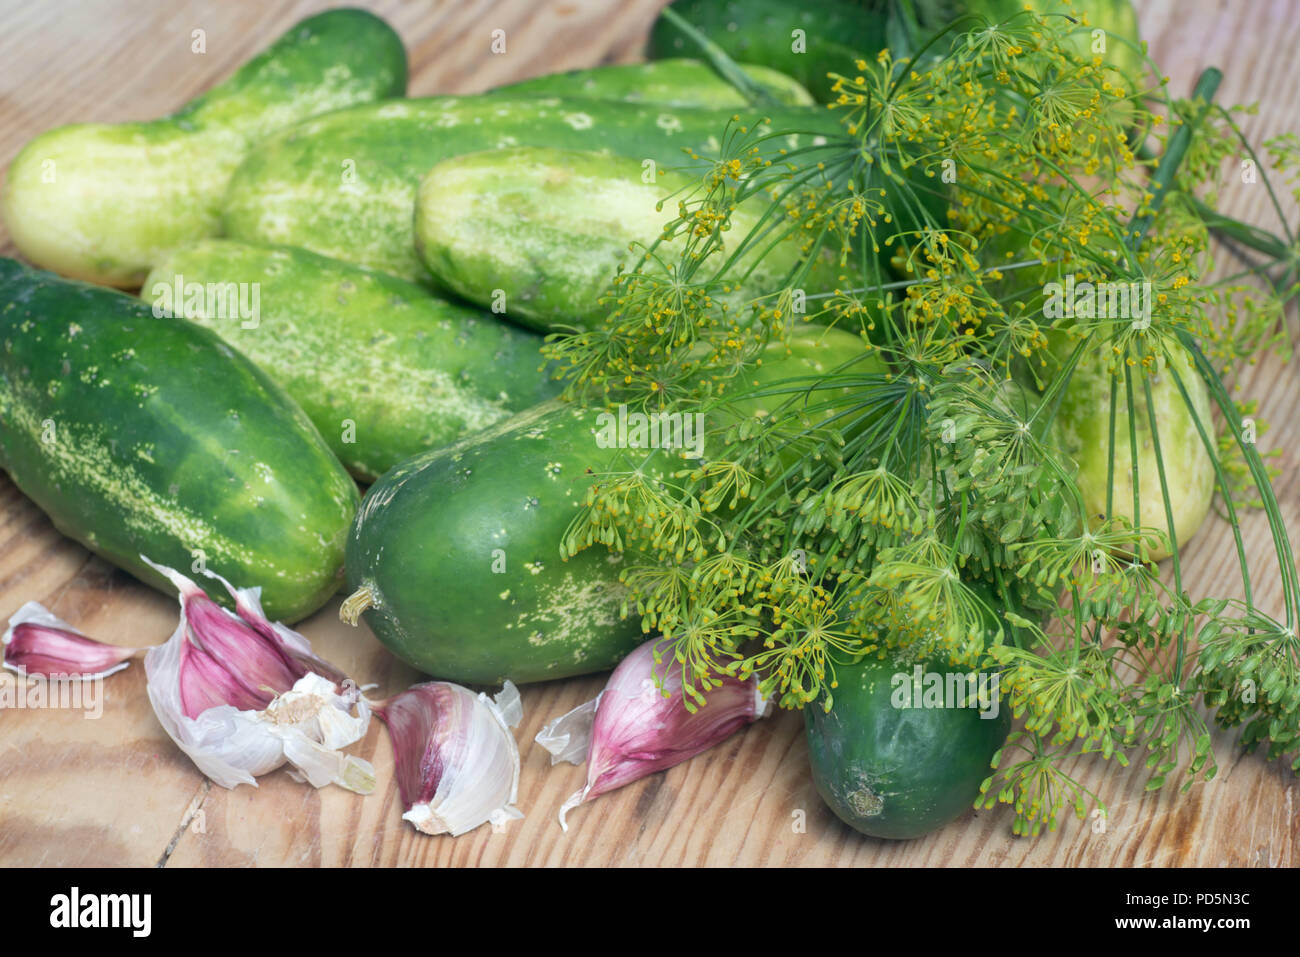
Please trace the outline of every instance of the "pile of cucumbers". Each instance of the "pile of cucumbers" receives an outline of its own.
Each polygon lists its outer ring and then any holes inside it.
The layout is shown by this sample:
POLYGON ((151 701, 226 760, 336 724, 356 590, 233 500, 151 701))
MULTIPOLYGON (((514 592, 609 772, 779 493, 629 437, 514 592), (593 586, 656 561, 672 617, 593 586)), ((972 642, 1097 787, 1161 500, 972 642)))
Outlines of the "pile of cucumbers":
MULTIPOLYGON (((407 72, 403 44, 384 20, 345 8, 305 19, 224 82, 170 116, 152 122, 61 127, 37 136, 11 163, 3 195, 4 223, 23 255, 47 273, 8 259, 0 265, 0 465, 66 534, 149 583, 168 587, 139 556, 175 567, 207 568, 241 584, 262 585, 267 612, 288 622, 310 615, 340 589, 372 588, 366 619, 400 656, 444 678, 465 681, 528 680, 606 668, 637 643, 639 628, 621 619, 614 557, 560 562, 557 543, 585 492, 582 476, 601 467, 591 411, 546 405, 561 389, 540 356, 541 334, 558 325, 597 322, 599 298, 633 241, 653 240, 664 222, 656 204, 719 151, 716 137, 745 99, 699 61, 673 59, 541 77, 478 96, 405 99, 407 72), (375 483, 358 513, 358 483, 375 483)), ((773 69, 745 67, 802 126, 832 134, 836 127, 799 83, 773 69)), ((773 277, 760 267, 745 292, 754 296, 773 277)), ((772 270, 795 260, 772 256, 772 270)))
MULTIPOLYGON (((268 616, 290 622, 306 617, 343 590, 345 618, 366 621, 395 655, 438 678, 480 684, 564 677, 609 668, 644 639, 637 619, 622 617, 621 556, 596 547, 562 562, 558 545, 591 483, 620 454, 596 442, 598 410, 566 404, 540 350, 545 332, 600 322, 599 298, 633 242, 652 242, 668 216, 654 206, 719 155, 719 134, 747 101, 664 26, 652 38, 657 61, 542 77, 480 95, 406 99, 406 53, 392 28, 368 12, 339 8, 305 19, 215 89, 154 122, 63 126, 36 137, 10 164, 0 205, 6 229, 30 265, 0 259, 0 466, 64 533, 148 583, 168 588, 141 556, 166 566, 211 570, 242 586, 259 586, 268 616)), ((846 0, 828 13, 845 24, 834 46, 798 62, 798 80, 767 65, 744 68, 771 99, 762 111, 772 126, 832 137, 839 123, 825 108, 827 61, 851 49, 871 54, 885 43, 881 22, 846 0)), ((969 807, 968 780, 1006 736, 1003 721, 973 724, 960 779, 948 776, 946 800, 886 814, 884 836, 910 836, 969 807)), ((834 366, 862 351, 856 337, 823 329, 768 357, 761 375, 778 379, 834 366)), ((736 295, 762 295, 801 255, 795 248, 770 252, 736 295)), ((822 766, 817 782, 847 820, 864 790, 829 781, 822 766)), ((752 59, 785 66, 774 39, 750 33, 752 59)), ((863 676, 860 701, 883 694, 877 675, 863 676)), ((818 761, 836 734, 810 731, 818 761)), ((678 466, 651 453, 641 467, 662 472, 678 466)), ((815 720, 833 723, 855 706, 847 691, 840 711, 815 720)), ((850 735, 850 751, 885 750, 850 735)), ((944 740, 941 727, 907 732, 944 740)), ((795 135, 762 149, 798 146, 795 135)))

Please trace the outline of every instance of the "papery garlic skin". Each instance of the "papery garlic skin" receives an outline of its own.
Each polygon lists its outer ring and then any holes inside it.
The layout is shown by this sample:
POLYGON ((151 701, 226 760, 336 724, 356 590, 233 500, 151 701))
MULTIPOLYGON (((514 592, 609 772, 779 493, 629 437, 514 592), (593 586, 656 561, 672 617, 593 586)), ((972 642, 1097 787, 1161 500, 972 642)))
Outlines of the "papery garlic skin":
POLYGON ((259 716, 282 741, 286 760, 295 768, 290 774, 319 788, 332 783, 360 793, 371 793, 375 784, 375 773, 369 762, 343 753, 341 749, 365 736, 370 716, 369 705, 353 683, 340 694, 331 679, 311 672, 296 682, 290 691, 278 696, 259 716))
POLYGON ((592 729, 602 693, 595 698, 587 701, 545 725, 533 739, 551 754, 551 766, 563 762, 582 764, 586 762, 591 741, 592 729))
POLYGON ((552 762, 588 763, 587 784, 566 801, 559 812, 560 826, 567 831, 567 812, 580 804, 646 776, 688 760, 769 713, 771 704, 759 691, 757 678, 722 677, 720 685, 707 691, 707 703, 688 711, 683 693, 681 665, 667 652, 660 663, 654 662, 654 647, 662 638, 643 643, 619 664, 598 697, 549 722, 534 739, 552 754, 552 762))
POLYGON ((398 787, 407 820, 423 833, 457 836, 489 822, 496 826, 524 816, 515 806, 520 770, 518 749, 511 729, 522 720, 522 708, 517 688, 508 680, 495 699, 449 682, 430 682, 417 685, 390 699, 375 712, 388 727, 393 743, 398 787))
POLYGON ((307 662, 318 661, 305 637, 261 616, 259 589, 236 590, 244 596, 246 608, 262 617, 256 628, 212 602, 194 582, 172 569, 149 563, 177 585, 181 619, 169 640, 146 653, 147 691, 157 718, 174 742, 212 782, 231 789, 241 784, 257 785, 256 778, 288 763, 296 769, 295 777, 319 788, 331 783, 365 794, 374 788, 374 770, 366 760, 342 753, 341 749, 363 737, 369 724, 370 707, 353 682, 336 683, 337 669, 327 665, 328 676, 311 671, 307 662), (249 657, 257 663, 257 678, 277 681, 271 687, 253 687, 231 668, 249 657), (195 608, 201 633, 194 636, 188 610, 195 608), (283 647, 273 647, 266 628, 283 647), (203 648, 219 649, 224 661, 203 648))
POLYGON ((127 667, 129 659, 137 654, 140 649, 110 645, 90 638, 50 612, 38 602, 29 601, 10 617, 7 629, 0 640, 0 665, 21 676, 30 676, 89 679, 106 677, 127 667))

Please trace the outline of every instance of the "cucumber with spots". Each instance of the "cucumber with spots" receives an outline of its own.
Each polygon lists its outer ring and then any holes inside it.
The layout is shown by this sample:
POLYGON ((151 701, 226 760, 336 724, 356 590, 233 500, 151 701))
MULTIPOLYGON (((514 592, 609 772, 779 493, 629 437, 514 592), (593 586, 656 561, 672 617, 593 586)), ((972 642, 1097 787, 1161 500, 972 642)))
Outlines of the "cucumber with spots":
MULTIPOLYGON (((642 251, 661 237, 665 223, 677 216, 673 195, 687 195, 696 182, 684 175, 662 170, 648 183, 639 160, 587 151, 521 147, 468 154, 437 163, 421 182, 415 207, 416 250, 439 284, 469 300, 503 313, 515 322, 546 332, 562 326, 597 327, 610 308, 600 301, 609 294, 620 263, 635 268, 642 251)), ((786 239, 774 244, 778 232, 761 234, 727 275, 742 278, 725 300, 743 320, 746 302, 778 291, 802 261, 798 230, 786 239)), ((768 205, 756 196, 733 211, 729 236, 741 243, 761 221, 768 205)), ((655 255, 674 263, 681 240, 660 244, 655 255)), ((822 271, 834 276, 833 257, 827 249, 822 271)), ((665 275, 654 259, 641 268, 665 275)))
POLYGON ((48 131, 29 142, 10 166, 2 201, 4 222, 18 249, 32 262, 69 276, 122 287, 138 286, 159 255, 189 239, 218 234, 220 201, 231 174, 251 147, 269 134, 317 113, 406 94, 406 56, 399 37, 382 19, 361 10, 339 8, 306 18, 223 82, 167 117, 147 122, 68 125, 48 131))
MULTIPOLYGON (((657 169, 685 168, 701 172, 717 153, 733 112, 592 100, 488 95, 472 97, 441 97, 365 105, 313 118, 262 143, 234 173, 224 203, 224 226, 228 238, 297 246, 417 282, 431 282, 414 249, 413 216, 418 183, 437 162, 465 153, 523 145, 604 151, 654 163, 657 169), (706 159, 691 161, 682 149, 690 148, 706 159)), ((767 154, 840 133, 839 119, 825 110, 787 108, 765 111, 774 128, 809 131, 763 143, 767 154)))
MULTIPOLYGON (((558 547, 597 473, 639 464, 654 473, 681 466, 680 450, 627 450, 608 447, 613 436, 598 411, 558 402, 543 404, 450 447, 422 454, 396 467, 370 488, 358 512, 347 546, 347 583, 353 591, 340 613, 353 624, 361 614, 382 642, 398 657, 435 677, 468 683, 525 682, 607 669, 644 639, 637 618, 620 619, 624 590, 618 579, 622 562, 600 545, 562 562, 558 547)), ((861 340, 835 329, 793 338, 788 357, 783 346, 774 346, 766 363, 744 374, 755 383, 823 372, 862 352, 861 340)), ((737 402, 741 414, 764 414, 761 400, 737 402)))
POLYGON ((358 478, 370 482, 399 462, 419 452, 445 445, 557 394, 559 387, 542 368, 541 337, 502 322, 492 315, 431 294, 426 288, 299 249, 208 239, 174 250, 147 278, 141 293, 149 302, 210 328, 270 375, 303 407, 340 461, 358 478), (230 309, 240 286, 258 291, 255 310, 230 309), (206 296, 207 287, 228 290, 225 298, 206 296))
POLYGON ((208 330, 181 320, 155 318, 150 306, 126 294, 36 271, 10 259, 0 259, 0 465, 61 531, 108 560, 170 594, 171 585, 141 561, 141 554, 167 566, 190 569, 198 562, 242 586, 262 585, 262 600, 270 617, 293 621, 313 612, 335 592, 341 582, 344 541, 357 504, 357 488, 299 407, 261 371, 208 330))
MULTIPOLYGON (((747 107, 749 103, 742 94, 707 65, 697 60, 674 58, 645 63, 611 65, 544 75, 493 90, 496 94, 553 96, 619 100, 668 106, 731 109, 747 107)), ((737 65, 747 76, 763 87, 780 103, 791 106, 808 106, 815 102, 806 89, 791 77, 772 68, 741 63, 737 65)))

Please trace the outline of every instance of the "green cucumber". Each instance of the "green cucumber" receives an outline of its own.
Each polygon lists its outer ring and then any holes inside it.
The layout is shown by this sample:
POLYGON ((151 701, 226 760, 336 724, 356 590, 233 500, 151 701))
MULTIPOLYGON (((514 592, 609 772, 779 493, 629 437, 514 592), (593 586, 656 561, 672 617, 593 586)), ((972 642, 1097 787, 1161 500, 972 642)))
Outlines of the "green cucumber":
POLYGON ((190 244, 171 253, 145 280, 142 296, 212 330, 265 371, 298 402, 350 473, 370 482, 397 463, 421 451, 445 445, 555 395, 560 388, 541 367, 540 337, 498 321, 491 315, 435 296, 422 287, 302 250, 212 239, 190 244), (259 289, 257 316, 251 319, 204 295, 204 287, 245 282, 259 289))
POLYGON ((384 21, 362 10, 339 8, 302 20, 228 79, 169 116, 154 121, 113 124, 78 124, 49 130, 29 142, 11 164, 2 200, 4 221, 18 249, 35 263, 69 276, 122 287, 136 287, 161 254, 187 240, 218 233, 220 201, 232 173, 251 146, 273 132, 315 114, 406 93, 406 58, 400 39, 384 21))
MULTIPOLYGON (((556 96, 619 100, 668 106, 731 109, 749 106, 743 95, 707 65, 697 60, 678 58, 645 63, 612 65, 545 75, 492 90, 495 94, 556 96)), ((815 102, 806 89, 790 76, 768 67, 745 64, 738 64, 746 75, 768 91, 778 102, 790 106, 807 106, 815 102)))
MULTIPOLYGON (((1140 510, 1136 523, 1169 534, 1170 528, 1165 509, 1166 489, 1173 518, 1173 531, 1180 549, 1199 530, 1209 513, 1215 489, 1214 463, 1199 434, 1191 408, 1212 438, 1215 430, 1207 386, 1192 366, 1189 356, 1179 353, 1172 361, 1193 405, 1186 403, 1170 371, 1169 361, 1162 357, 1149 373, 1139 367, 1132 369, 1140 510), (1148 377, 1166 483, 1162 485, 1142 378, 1148 377)), ((1089 524, 1095 526, 1107 518, 1107 481, 1111 460, 1110 421, 1112 376, 1107 346, 1100 351, 1082 355, 1064 393, 1054 423, 1063 450, 1078 466, 1076 481, 1083 498, 1089 524)), ((1132 461, 1127 390, 1121 373, 1116 394, 1111 514, 1134 522, 1132 461)), ((1171 551, 1161 546, 1149 550, 1152 561, 1169 557, 1171 551)), ((1071 343, 1057 345, 1057 352, 1068 354, 1071 343)))
MULTIPOLYGON (((413 215, 418 183, 433 166, 448 158, 472 152, 522 145, 605 151, 641 161, 652 160, 658 169, 683 168, 700 173, 717 154, 733 112, 590 100, 485 95, 474 97, 440 97, 360 106, 313 118, 262 143, 234 173, 224 203, 224 229, 230 238, 297 246, 417 282, 431 281, 414 248, 413 215), (703 158, 691 161, 683 150, 692 149, 703 158)), ((840 133, 838 118, 825 111, 786 108, 766 112, 774 128, 809 130, 810 135, 783 137, 763 143, 765 155, 840 133)))
MULTIPOLYGON (((380 640, 398 657, 435 677, 469 683, 529 682, 607 669, 643 640, 638 620, 619 618, 625 592, 619 581, 621 558, 596 545, 563 562, 558 547, 597 473, 636 465, 658 475, 679 465, 680 450, 630 450, 601 446, 602 412, 551 401, 452 446, 420 455, 393 469, 370 488, 359 510, 347 546, 347 576, 352 593, 340 614, 354 624, 361 613, 380 640)), ((792 339, 790 355, 778 344, 767 361, 745 374, 750 381, 761 382, 818 373, 864 351, 860 339, 835 329, 792 339)), ((738 414, 761 414, 760 401, 751 399, 738 414)))
POLYGON ((836 815, 855 829, 870 836, 895 839, 917 838, 957 818, 972 806, 983 780, 992 773, 990 762, 1008 736, 1011 710, 1000 703, 992 676, 965 672, 927 661, 909 661, 889 656, 836 666, 832 706, 828 713, 822 699, 805 706, 804 713, 811 768, 817 790, 836 815), (953 694, 947 694, 950 674, 953 694))
MULTIPOLYGON (((872 59, 886 44, 885 13, 872 9, 862 0, 818 0, 817 4, 785 0, 675 0, 672 9, 735 60, 767 66, 797 79, 821 102, 830 102, 834 96, 829 72, 853 76, 855 58, 872 59)), ((699 55, 699 47, 663 16, 655 22, 649 38, 648 55, 653 59, 699 55)))
MULTIPOLYGON (((664 225, 678 214, 673 196, 688 195, 697 180, 664 170, 649 176, 639 160, 587 151, 519 147, 462 155, 439 163, 422 179, 415 207, 416 250, 439 284, 469 300, 507 315, 511 320, 544 332, 563 325, 596 328, 610 309, 599 301, 609 294, 620 263, 634 268, 643 252, 661 237, 664 225)), ((754 298, 777 292, 802 258, 796 230, 774 247, 775 233, 756 242, 727 275, 743 278, 725 300, 737 310, 754 298)), ((733 211, 729 235, 738 244, 758 225, 769 205, 756 197, 733 211)), ((660 244, 655 255, 675 263, 681 240, 660 244)), ((652 259, 644 268, 666 276, 652 259)))
POLYGON ((263 373, 208 330, 183 321, 155 318, 149 306, 125 294, 32 270, 13 260, 0 258, 0 465, 61 531, 113 563, 171 594, 173 587, 140 558, 187 570, 202 565, 241 586, 262 586, 262 600, 270 618, 294 621, 314 611, 336 591, 341 580, 344 543, 357 501, 357 489, 299 407, 263 373))

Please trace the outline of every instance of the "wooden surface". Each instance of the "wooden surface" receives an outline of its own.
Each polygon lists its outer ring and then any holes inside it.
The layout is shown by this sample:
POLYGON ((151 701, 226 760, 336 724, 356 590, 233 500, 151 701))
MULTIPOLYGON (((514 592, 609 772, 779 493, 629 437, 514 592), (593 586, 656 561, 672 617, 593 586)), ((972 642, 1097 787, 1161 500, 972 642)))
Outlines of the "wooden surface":
MULTIPOLYGON (((1238 753, 1231 733, 1215 735, 1220 777, 1185 794, 1141 792, 1139 778, 1098 762, 1077 770, 1110 807, 1104 834, 1071 815, 1050 836, 1014 839, 1006 811, 972 813, 923 841, 893 843, 864 838, 839 823, 821 803, 808 777, 801 717, 786 712, 759 724, 692 762, 644 780, 573 812, 567 836, 556 826, 555 810, 582 782, 584 770, 566 764, 553 770, 532 737, 546 720, 597 693, 602 677, 526 686, 520 742, 523 767, 518 805, 528 816, 495 834, 488 826, 456 839, 422 837, 401 821, 387 736, 377 721, 356 750, 375 764, 380 785, 371 797, 298 785, 281 771, 233 792, 208 784, 157 725, 145 695, 143 668, 137 664, 106 682, 103 716, 90 721, 74 710, 0 712, 0 864, 7 865, 801 865, 1294 865, 1300 809, 1298 778, 1282 765, 1238 753)), ((3 2, 0 12, 0 167, 32 136, 59 123, 150 118, 171 110, 221 78, 319 3, 210 2, 3 2), (207 53, 190 53, 191 30, 207 33, 207 53)), ((396 26, 410 52, 412 95, 472 91, 545 72, 635 59, 661 0, 438 0, 369 4, 396 26), (490 32, 501 27, 509 37, 506 55, 489 54, 490 32)), ((1213 63, 1226 71, 1220 102, 1260 101, 1260 114, 1245 121, 1253 142, 1296 127, 1300 2, 1140 0, 1141 28, 1177 93, 1186 94, 1200 68, 1213 63)), ((164 641, 175 625, 176 605, 63 538, 6 479, 0 478, 0 617, 34 598, 91 635, 123 645, 164 641)), ((1268 358, 1246 375, 1242 390, 1275 426, 1262 444, 1283 450, 1277 489, 1289 527, 1299 532, 1300 373, 1268 358)), ((300 627, 323 655, 387 695, 419 680, 415 672, 391 658, 367 631, 339 624, 336 600, 300 627)), ((1236 575, 1229 528, 1214 519, 1186 549, 1192 594, 1205 594, 1236 575)), ((1225 201, 1236 215, 1272 227, 1262 184, 1226 186, 1225 201)), ((1268 611, 1281 612, 1277 579, 1262 564, 1256 598, 1268 611)), ((1247 516, 1243 530, 1253 553, 1265 554, 1266 527, 1260 516, 1247 516)), ((0 255, 15 254, 0 229, 0 255)))

